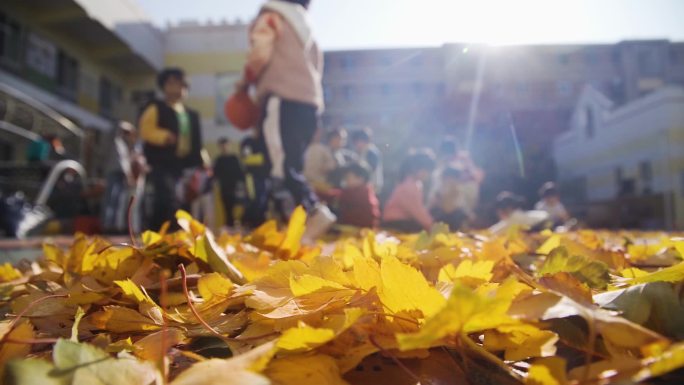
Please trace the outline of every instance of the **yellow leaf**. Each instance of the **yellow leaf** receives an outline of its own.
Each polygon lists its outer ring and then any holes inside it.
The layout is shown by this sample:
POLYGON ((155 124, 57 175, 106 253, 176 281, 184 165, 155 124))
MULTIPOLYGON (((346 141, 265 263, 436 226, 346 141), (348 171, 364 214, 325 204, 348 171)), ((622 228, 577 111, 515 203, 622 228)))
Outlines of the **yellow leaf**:
POLYGON ((323 327, 334 330, 336 335, 338 335, 352 326, 359 318, 365 314, 365 310, 361 308, 344 308, 344 314, 337 314, 329 316, 323 321, 323 327))
POLYGON ((194 237, 197 237, 204 234, 207 228, 200 222, 194 219, 191 214, 183 210, 178 210, 175 215, 177 221, 180 227, 184 230, 189 233, 194 237))
POLYGON ((682 240, 679 238, 681 240, 678 240, 674 242, 674 246, 677 251, 680 255, 680 257, 684 259, 684 240, 682 240))
POLYGON ((375 287, 379 287, 382 285, 382 281, 380 272, 380 268, 377 262, 371 258, 360 255, 355 255, 353 258, 353 276, 356 286, 364 290, 369 290, 375 287))
POLYGON ((673 345, 662 353, 656 357, 651 357, 643 360, 645 366, 634 378, 635 381, 642 381, 652 377, 658 377, 684 367, 684 343, 679 343, 673 345))
POLYGON ((483 243, 482 249, 479 254, 480 259, 496 261, 510 257, 510 252, 506 249, 505 244, 505 238, 498 238, 483 243))
POLYGON ((78 330, 81 319, 85 316, 85 311, 79 306, 76 312, 75 316, 74 323, 72 327, 71 341, 76 342, 78 342, 78 330))
POLYGON ((648 272, 637 268, 632 267, 634 268, 628 268, 621 271, 621 275, 625 278, 638 278, 646 276, 649 274, 648 272))
POLYGON ((534 357, 547 357, 555 355, 556 351, 555 344, 559 339, 557 334, 550 331, 541 330, 534 326, 526 324, 515 324, 511 325, 503 325, 493 330, 486 331, 484 335, 484 348, 491 351, 505 351, 505 360, 510 361, 518 361, 534 357))
POLYGON ((104 310, 92 314, 88 318, 95 327, 117 333, 148 331, 154 331, 159 330, 161 326, 150 318, 144 316, 138 312, 128 308, 116 306, 104 307, 104 310))
POLYGON ((291 276, 289 284, 292 293, 297 297, 323 290, 338 290, 345 289, 345 287, 335 282, 324 279, 317 276, 306 274, 299 276, 291 276))
POLYGON ((652 273, 634 278, 629 281, 629 284, 637 284, 662 281, 666 282, 675 283, 684 280, 684 262, 668 267, 662 269, 652 273))
POLYGON ((545 241, 536 251, 537 254, 547 255, 554 249, 560 246, 561 244, 561 236, 557 234, 554 234, 545 241))
POLYGON ((205 301, 208 301, 215 297, 220 298, 225 298, 229 296, 233 288, 233 282, 219 273, 212 273, 207 275, 204 275, 198 280, 197 287, 199 293, 205 301))
POLYGON ((566 363, 564 359, 559 357, 548 357, 534 360, 528 372, 528 376, 525 380, 525 385, 566 385, 569 383, 566 376, 566 363))
POLYGON ((480 261, 464 260, 456 268, 451 264, 446 265, 439 271, 438 279, 440 282, 453 283, 458 279, 467 278, 474 280, 478 283, 489 282, 493 276, 492 270, 494 266, 494 261, 489 260, 485 261, 480 261))
POLYGON ((289 329, 284 332, 276 344, 277 348, 283 350, 291 352, 302 352, 311 350, 326 343, 335 337, 335 333, 332 329, 318 328, 313 328, 301 322, 298 327, 289 329))
POLYGON ((149 230, 143 232, 141 238, 144 245, 147 246, 152 245, 162 240, 162 238, 160 234, 156 232, 149 230))
POLYGON ((322 355, 315 355, 313 356, 290 356, 281 358, 273 361, 264 373, 278 385, 302 385, 306 384, 327 385, 350 385, 341 378, 339 369, 334 359, 328 356, 322 355))
POLYGON ((281 258, 286 259, 294 258, 297 254, 301 246, 301 240, 305 230, 306 221, 307 217, 306 212, 303 207, 298 206, 291 215, 285 236, 280 246, 280 254, 281 258))
POLYGON ((352 281, 349 274, 343 270, 342 265, 336 261, 332 256, 321 256, 319 252, 317 257, 313 259, 310 263, 308 274, 321 277, 327 280, 335 282, 343 286, 347 287, 352 285, 352 281))
POLYGON ((501 325, 516 323, 507 313, 513 299, 522 289, 519 283, 513 279, 509 279, 500 286, 493 297, 485 297, 466 287, 456 284, 445 306, 438 312, 427 320, 419 332, 410 334, 401 333, 396 336, 401 350, 407 350, 427 348, 431 347, 433 343, 449 335, 463 333, 471 333, 495 328, 501 325))
POLYGON ((137 341, 133 344, 134 348, 134 353, 140 358, 145 360, 159 363, 164 357, 170 347, 181 344, 185 339, 185 335, 180 329, 174 328, 168 328, 148 335, 137 341))
POLYGON ((135 352, 136 348, 133 343, 131 338, 130 337, 120 340, 110 344, 106 347, 106 351, 110 353, 118 353, 124 351, 135 352))
POLYGON ((336 259, 341 261, 346 269, 351 269, 354 267, 354 263, 355 259, 359 257, 363 257, 362 252, 350 239, 339 242, 333 254, 336 259))
POLYGON ((381 277, 383 285, 378 294, 384 306, 394 313, 405 311, 421 310, 425 317, 429 317, 435 314, 443 307, 446 302, 444 298, 434 287, 430 286, 423 274, 412 267, 401 262, 395 257, 385 257, 382 261, 380 269, 381 277))
MULTIPOLYGON (((0 347, 0 379, 4 379, 4 372, 7 362, 13 359, 24 357, 30 353, 31 349, 31 345, 11 342, 5 342, 0 347)), ((10 331, 9 330, 10 322, 3 322, 0 326, 0 333, 3 337, 8 333, 7 338, 14 340, 29 340, 35 338, 33 328, 28 321, 22 321, 10 331)))
POLYGON ((124 281, 114 281, 115 284, 121 288, 123 292, 126 297, 133 300, 138 303, 145 303, 154 304, 154 301, 145 293, 134 283, 129 279, 124 281))
POLYGON ((643 243, 632 243, 627 248, 627 252, 632 259, 633 260, 643 260, 655 255, 659 253, 663 248, 664 250, 664 245, 660 243, 653 244, 643 243))
POLYGON ((362 250, 364 255, 368 258, 374 258, 378 260, 381 260, 386 257, 393 257, 397 256, 398 248, 397 244, 389 239, 381 239, 380 235, 376 235, 373 231, 368 231, 366 236, 363 240, 362 250))
POLYGON ((65 253, 59 248, 55 245, 50 243, 43 243, 43 252, 46 260, 55 264, 60 267, 64 266, 66 258, 65 253))
POLYGON ((6 262, 0 266, 0 282, 8 282, 22 277, 21 272, 14 268, 11 264, 6 262))

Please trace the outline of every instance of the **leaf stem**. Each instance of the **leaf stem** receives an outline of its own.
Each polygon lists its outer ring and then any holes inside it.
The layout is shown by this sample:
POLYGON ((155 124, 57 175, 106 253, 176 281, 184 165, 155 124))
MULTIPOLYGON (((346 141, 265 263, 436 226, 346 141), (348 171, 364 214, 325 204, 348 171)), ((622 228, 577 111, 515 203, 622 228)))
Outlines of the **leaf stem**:
POLYGON ((133 221, 133 210, 136 197, 135 195, 131 195, 128 205, 127 212, 127 218, 129 234, 132 244, 135 248, 138 248, 137 240, 135 239, 133 225, 132 227, 133 221))
POLYGON ((189 308, 198 321, 202 325, 213 334, 224 340, 227 338, 222 335, 205 321, 201 316, 195 307, 189 294, 187 283, 187 276, 185 268, 183 264, 179 264, 179 269, 181 273, 183 290, 188 303, 189 308))

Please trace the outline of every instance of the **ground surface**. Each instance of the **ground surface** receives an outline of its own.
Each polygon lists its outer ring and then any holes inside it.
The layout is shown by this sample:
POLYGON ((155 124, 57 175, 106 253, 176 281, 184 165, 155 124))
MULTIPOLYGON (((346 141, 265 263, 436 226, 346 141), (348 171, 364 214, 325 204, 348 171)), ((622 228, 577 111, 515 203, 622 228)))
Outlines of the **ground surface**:
POLYGON ((0 292, 5 320, 0 322, 0 373, 8 384, 297 384, 527 384, 684 383, 684 311, 682 295, 684 239, 675 234, 585 231, 563 234, 514 232, 494 239, 483 234, 453 234, 439 227, 420 235, 393 235, 363 231, 339 236, 315 247, 301 247, 304 213, 298 210, 285 230, 270 222, 248 236, 222 234, 216 237, 183 212, 178 217, 182 232, 146 232, 136 240, 105 240, 80 236, 44 245, 39 261, 0 266, 0 292))

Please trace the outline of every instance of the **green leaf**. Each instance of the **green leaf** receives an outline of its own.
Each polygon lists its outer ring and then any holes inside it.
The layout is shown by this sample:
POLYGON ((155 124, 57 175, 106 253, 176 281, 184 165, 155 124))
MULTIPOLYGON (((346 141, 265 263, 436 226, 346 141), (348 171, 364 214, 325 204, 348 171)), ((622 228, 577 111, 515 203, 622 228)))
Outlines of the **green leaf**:
POLYGON ((646 326, 650 329, 663 334, 680 339, 684 339, 684 308, 681 303, 673 285, 666 282, 653 282, 623 289, 595 295, 593 300, 600 306, 609 310, 621 311, 623 317, 638 324, 646 326))
POLYGON ((66 385, 70 384, 69 377, 55 373, 54 366, 50 362, 38 359, 26 359, 24 360, 16 360, 7 362, 5 378, 3 383, 7 385, 66 385))
POLYGON ((53 351, 53 359, 56 368, 56 372, 65 376, 74 384, 113 385, 145 384, 160 383, 160 376, 153 363, 149 362, 142 362, 125 353, 121 353, 118 358, 114 358, 104 351, 92 345, 60 339, 55 345, 53 351))
POLYGON ((589 286, 596 289, 604 289, 610 281, 609 269, 607 265, 601 261, 591 260, 585 256, 575 255, 570 256, 566 248, 561 246, 552 250, 539 271, 539 275, 552 275, 556 273, 563 272, 570 273, 578 279, 589 286))
POLYGON ((240 284, 245 284, 245 277, 228 259, 225 253, 216 242, 212 233, 208 229, 204 235, 197 240, 196 248, 195 250, 197 257, 207 262, 214 271, 220 273, 224 274, 230 278, 234 282, 240 284))

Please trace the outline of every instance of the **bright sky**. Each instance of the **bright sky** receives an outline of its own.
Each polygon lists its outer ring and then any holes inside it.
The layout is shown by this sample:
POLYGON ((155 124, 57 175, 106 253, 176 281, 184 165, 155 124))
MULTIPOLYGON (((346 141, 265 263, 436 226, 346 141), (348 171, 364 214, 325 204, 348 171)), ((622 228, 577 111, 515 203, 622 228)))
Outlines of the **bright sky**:
MULTIPOLYGON (((311 8, 312 21, 319 41, 325 49, 418 46, 436 46, 450 42, 501 44, 576 43, 591 42, 614 42, 626 39, 649 38, 665 38, 684 42, 684 0, 313 0, 311 8)), ((169 20, 174 21, 195 19, 204 22, 209 19, 217 22, 224 18, 231 21, 236 19, 249 20, 254 16, 263 0, 137 0, 158 25, 162 26, 169 20)))

